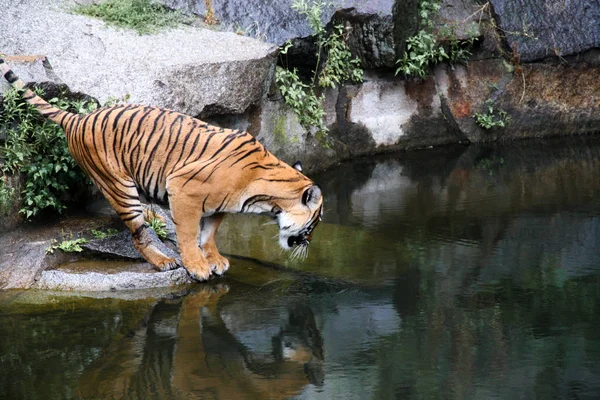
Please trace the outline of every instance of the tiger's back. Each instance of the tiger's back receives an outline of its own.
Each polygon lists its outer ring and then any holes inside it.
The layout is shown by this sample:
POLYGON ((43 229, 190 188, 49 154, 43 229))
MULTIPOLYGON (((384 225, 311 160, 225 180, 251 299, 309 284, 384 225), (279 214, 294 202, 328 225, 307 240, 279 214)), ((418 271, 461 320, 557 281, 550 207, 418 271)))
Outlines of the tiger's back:
MULTIPOLYGON (((192 179, 196 177, 208 182, 220 168, 226 168, 230 171, 237 166, 238 173, 233 175, 229 173, 229 179, 220 182, 227 185, 229 191, 234 190, 241 180, 251 179, 251 170, 244 172, 247 165, 254 162, 251 156, 255 154, 271 158, 276 163, 276 159, 251 135, 247 132, 216 127, 192 117, 174 111, 145 106, 127 105, 110 106, 80 117, 80 121, 70 126, 68 137, 69 148, 77 161, 91 176, 97 176, 100 180, 108 174, 125 180, 132 179, 136 184, 138 189, 147 199, 168 204, 168 194, 166 190, 167 178, 185 174, 186 167, 193 165, 197 167, 195 174, 187 174, 192 179)), ((206 210, 210 209, 209 204, 205 204, 206 210)), ((213 203, 218 199, 214 195, 213 203)))

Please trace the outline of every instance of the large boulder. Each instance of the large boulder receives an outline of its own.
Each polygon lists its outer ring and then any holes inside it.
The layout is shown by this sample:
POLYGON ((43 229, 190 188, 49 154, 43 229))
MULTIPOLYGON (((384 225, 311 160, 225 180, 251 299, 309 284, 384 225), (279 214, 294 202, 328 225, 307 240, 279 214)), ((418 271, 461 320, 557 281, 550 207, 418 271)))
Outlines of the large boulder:
POLYGON ((506 37, 507 45, 520 55, 521 61, 532 61, 551 56, 559 56, 563 57, 588 50, 592 48, 600 47, 600 2, 596 1, 521 0, 490 0, 498 26, 506 37))
MULTIPOLYGON (((321 21, 325 26, 333 20, 345 23, 351 28, 348 38, 348 42, 354 54, 360 57, 364 67, 371 68, 394 65, 398 55, 404 48, 404 41, 417 30, 418 0, 376 0, 372 1, 354 0, 333 0, 324 10, 321 21)), ((212 4, 216 19, 224 28, 282 46, 288 40, 294 40, 298 61, 312 53, 315 48, 302 42, 301 38, 309 41, 312 33, 305 16, 301 15, 291 7, 293 0, 248 0, 226 1, 214 0, 212 4)), ((179 9, 185 12, 203 15, 207 13, 205 0, 160 0, 168 7, 179 9)))
POLYGON ((139 35, 134 31, 109 28, 102 21, 70 13, 69 8, 74 4, 67 0, 26 0, 12 4, 10 11, 0 13, 0 25, 4 27, 0 42, 1 52, 11 55, 44 55, 50 60, 54 74, 73 91, 86 93, 102 102, 129 94, 131 102, 170 108, 194 116, 215 113, 239 113, 261 100, 273 72, 276 47, 254 39, 234 34, 187 26, 168 30, 152 35, 139 35))

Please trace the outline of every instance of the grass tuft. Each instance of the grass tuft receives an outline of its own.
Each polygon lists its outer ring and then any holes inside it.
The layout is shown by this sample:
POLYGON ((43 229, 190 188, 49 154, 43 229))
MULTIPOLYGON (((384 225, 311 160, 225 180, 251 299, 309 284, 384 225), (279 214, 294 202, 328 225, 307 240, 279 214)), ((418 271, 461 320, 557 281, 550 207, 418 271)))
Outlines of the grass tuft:
POLYGON ((187 20, 180 12, 171 10, 150 0, 105 0, 98 4, 80 5, 74 8, 74 12, 100 19, 111 25, 123 28, 128 28, 137 31, 139 35, 156 33, 161 29, 173 27, 187 20))

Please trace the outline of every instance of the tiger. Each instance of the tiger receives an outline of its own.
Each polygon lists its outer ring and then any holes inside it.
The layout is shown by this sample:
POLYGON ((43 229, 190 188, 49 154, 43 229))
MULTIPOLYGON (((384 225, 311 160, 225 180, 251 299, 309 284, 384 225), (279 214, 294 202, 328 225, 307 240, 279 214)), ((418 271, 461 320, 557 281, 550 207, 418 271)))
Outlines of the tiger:
POLYGON ((100 108, 88 114, 78 114, 64 111, 50 104, 35 93, 9 68, 4 59, 0 58, 0 72, 12 87, 20 90, 22 98, 30 104, 45 118, 58 124, 66 135, 69 151, 77 163, 95 184, 131 233, 134 246, 144 258, 159 271, 166 271, 183 266, 194 280, 201 281, 223 274, 229 267, 229 261, 218 252, 215 235, 226 213, 251 213, 266 214, 275 220, 279 228, 279 245, 286 250, 305 252, 312 238, 313 231, 323 216, 323 195, 320 187, 302 173, 302 166, 299 161, 290 166, 273 155, 251 133, 211 125, 199 119, 168 109, 142 105, 120 104, 100 108), (174 224, 180 258, 166 256, 153 241, 144 218, 141 195, 149 201, 164 204, 169 207, 174 224))

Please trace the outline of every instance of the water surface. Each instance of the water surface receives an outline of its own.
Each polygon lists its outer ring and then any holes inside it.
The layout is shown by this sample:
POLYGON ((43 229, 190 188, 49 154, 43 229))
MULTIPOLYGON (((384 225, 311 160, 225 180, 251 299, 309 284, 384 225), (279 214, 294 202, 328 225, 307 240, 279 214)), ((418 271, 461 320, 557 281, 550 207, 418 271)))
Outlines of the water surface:
POLYGON ((6 291, 0 297, 0 397, 36 399, 95 398, 104 399, 431 399, 600 399, 600 142, 583 136, 568 141, 523 142, 517 145, 459 147, 356 160, 315 176, 326 196, 326 215, 316 230, 308 259, 291 261, 276 246, 276 228, 260 217, 231 217, 220 230, 221 250, 230 255, 232 266, 226 278, 156 297, 150 292, 116 298, 6 291))

